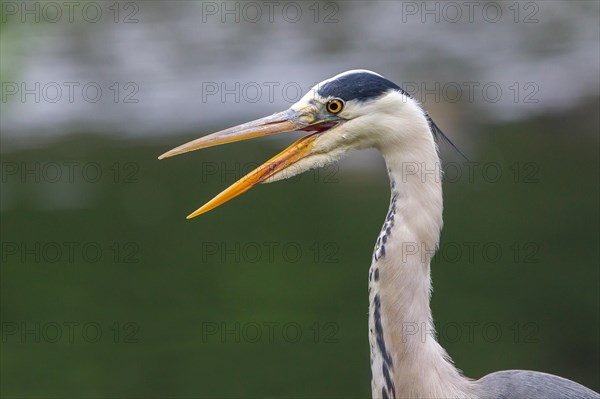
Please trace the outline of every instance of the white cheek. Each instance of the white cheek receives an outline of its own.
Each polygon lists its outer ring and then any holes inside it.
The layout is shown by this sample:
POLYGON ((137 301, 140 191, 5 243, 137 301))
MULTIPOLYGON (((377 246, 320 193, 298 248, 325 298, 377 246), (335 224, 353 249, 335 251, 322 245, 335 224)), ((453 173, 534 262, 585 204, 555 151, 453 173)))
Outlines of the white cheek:
POLYGON ((377 126, 380 122, 380 118, 371 117, 367 115, 352 119, 345 122, 332 130, 325 132, 317 139, 313 148, 317 152, 325 152, 332 151, 340 147, 351 150, 354 149, 361 149, 372 146, 378 140, 377 126))
POLYGON ((285 169, 277 173, 266 180, 262 183, 271 183, 277 181, 288 179, 294 176, 314 168, 323 167, 328 165, 340 159, 346 152, 342 149, 337 149, 339 150, 332 151, 325 154, 312 154, 304 158, 285 169))

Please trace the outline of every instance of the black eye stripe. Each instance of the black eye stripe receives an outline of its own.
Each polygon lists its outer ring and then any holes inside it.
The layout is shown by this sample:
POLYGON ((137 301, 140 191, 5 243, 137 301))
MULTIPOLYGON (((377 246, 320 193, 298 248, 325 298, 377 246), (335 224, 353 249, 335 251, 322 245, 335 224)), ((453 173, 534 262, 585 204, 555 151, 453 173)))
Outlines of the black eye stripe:
POLYGON ((392 82, 376 74, 360 71, 348 74, 346 74, 333 80, 329 80, 322 84, 318 88, 318 94, 324 98, 332 97, 337 98, 342 98, 347 101, 357 100, 364 101, 375 99, 387 92, 392 90, 397 91, 402 91, 401 88, 392 82))

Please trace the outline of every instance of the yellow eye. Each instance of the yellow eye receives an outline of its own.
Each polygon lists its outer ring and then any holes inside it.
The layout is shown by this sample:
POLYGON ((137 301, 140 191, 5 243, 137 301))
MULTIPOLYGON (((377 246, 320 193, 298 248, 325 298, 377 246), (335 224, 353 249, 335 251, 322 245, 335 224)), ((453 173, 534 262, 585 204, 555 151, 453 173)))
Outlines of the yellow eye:
POLYGON ((344 106, 344 102, 340 99, 333 99, 329 101, 328 100, 326 107, 329 112, 335 114, 339 113, 343 108, 344 106))

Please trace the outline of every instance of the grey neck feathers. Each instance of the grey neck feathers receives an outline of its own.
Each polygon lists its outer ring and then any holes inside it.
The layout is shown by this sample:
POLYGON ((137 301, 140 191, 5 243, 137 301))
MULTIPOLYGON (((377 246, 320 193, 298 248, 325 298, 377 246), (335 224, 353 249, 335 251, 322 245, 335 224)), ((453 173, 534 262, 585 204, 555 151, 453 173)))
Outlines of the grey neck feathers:
POLYGON ((376 244, 369 276, 369 330, 371 357, 373 397, 403 398, 430 397, 472 397, 472 382, 461 375, 435 337, 430 307, 431 280, 430 275, 430 262, 437 248, 442 224, 442 196, 441 167, 436 146, 424 119, 419 128, 427 129, 416 143, 411 141, 410 152, 400 143, 380 149, 387 165, 391 183, 391 202, 382 230, 376 244))

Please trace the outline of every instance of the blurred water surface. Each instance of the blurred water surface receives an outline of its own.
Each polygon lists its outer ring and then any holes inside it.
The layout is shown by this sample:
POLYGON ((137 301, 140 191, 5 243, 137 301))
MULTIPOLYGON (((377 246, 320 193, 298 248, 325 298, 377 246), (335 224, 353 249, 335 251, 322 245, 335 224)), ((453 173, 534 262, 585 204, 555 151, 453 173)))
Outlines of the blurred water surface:
POLYGON ((585 98, 599 93, 598 23, 599 3, 594 1, 492 2, 412 2, 394 1, 372 2, 260 2, 140 1, 115 3, 89 1, 94 7, 61 8, 61 19, 38 3, 39 15, 26 15, 24 2, 16 2, 19 11, 3 8, 1 50, 3 82, 18 83, 19 93, 5 94, 14 88, 4 86, 2 138, 26 141, 28 136, 53 136, 83 129, 104 132, 119 132, 140 135, 167 135, 229 121, 232 115, 241 120, 287 107, 315 83, 347 69, 364 68, 375 70, 410 90, 430 108, 450 107, 449 113, 473 117, 474 113, 493 120, 519 117, 572 107, 585 98), (61 87, 62 97, 54 102, 56 89, 51 85, 38 103, 31 94, 23 99, 20 84, 31 90, 54 82, 61 87), (96 96, 96 84, 104 93, 96 96), (73 102, 69 101, 70 86, 73 91, 73 102))

